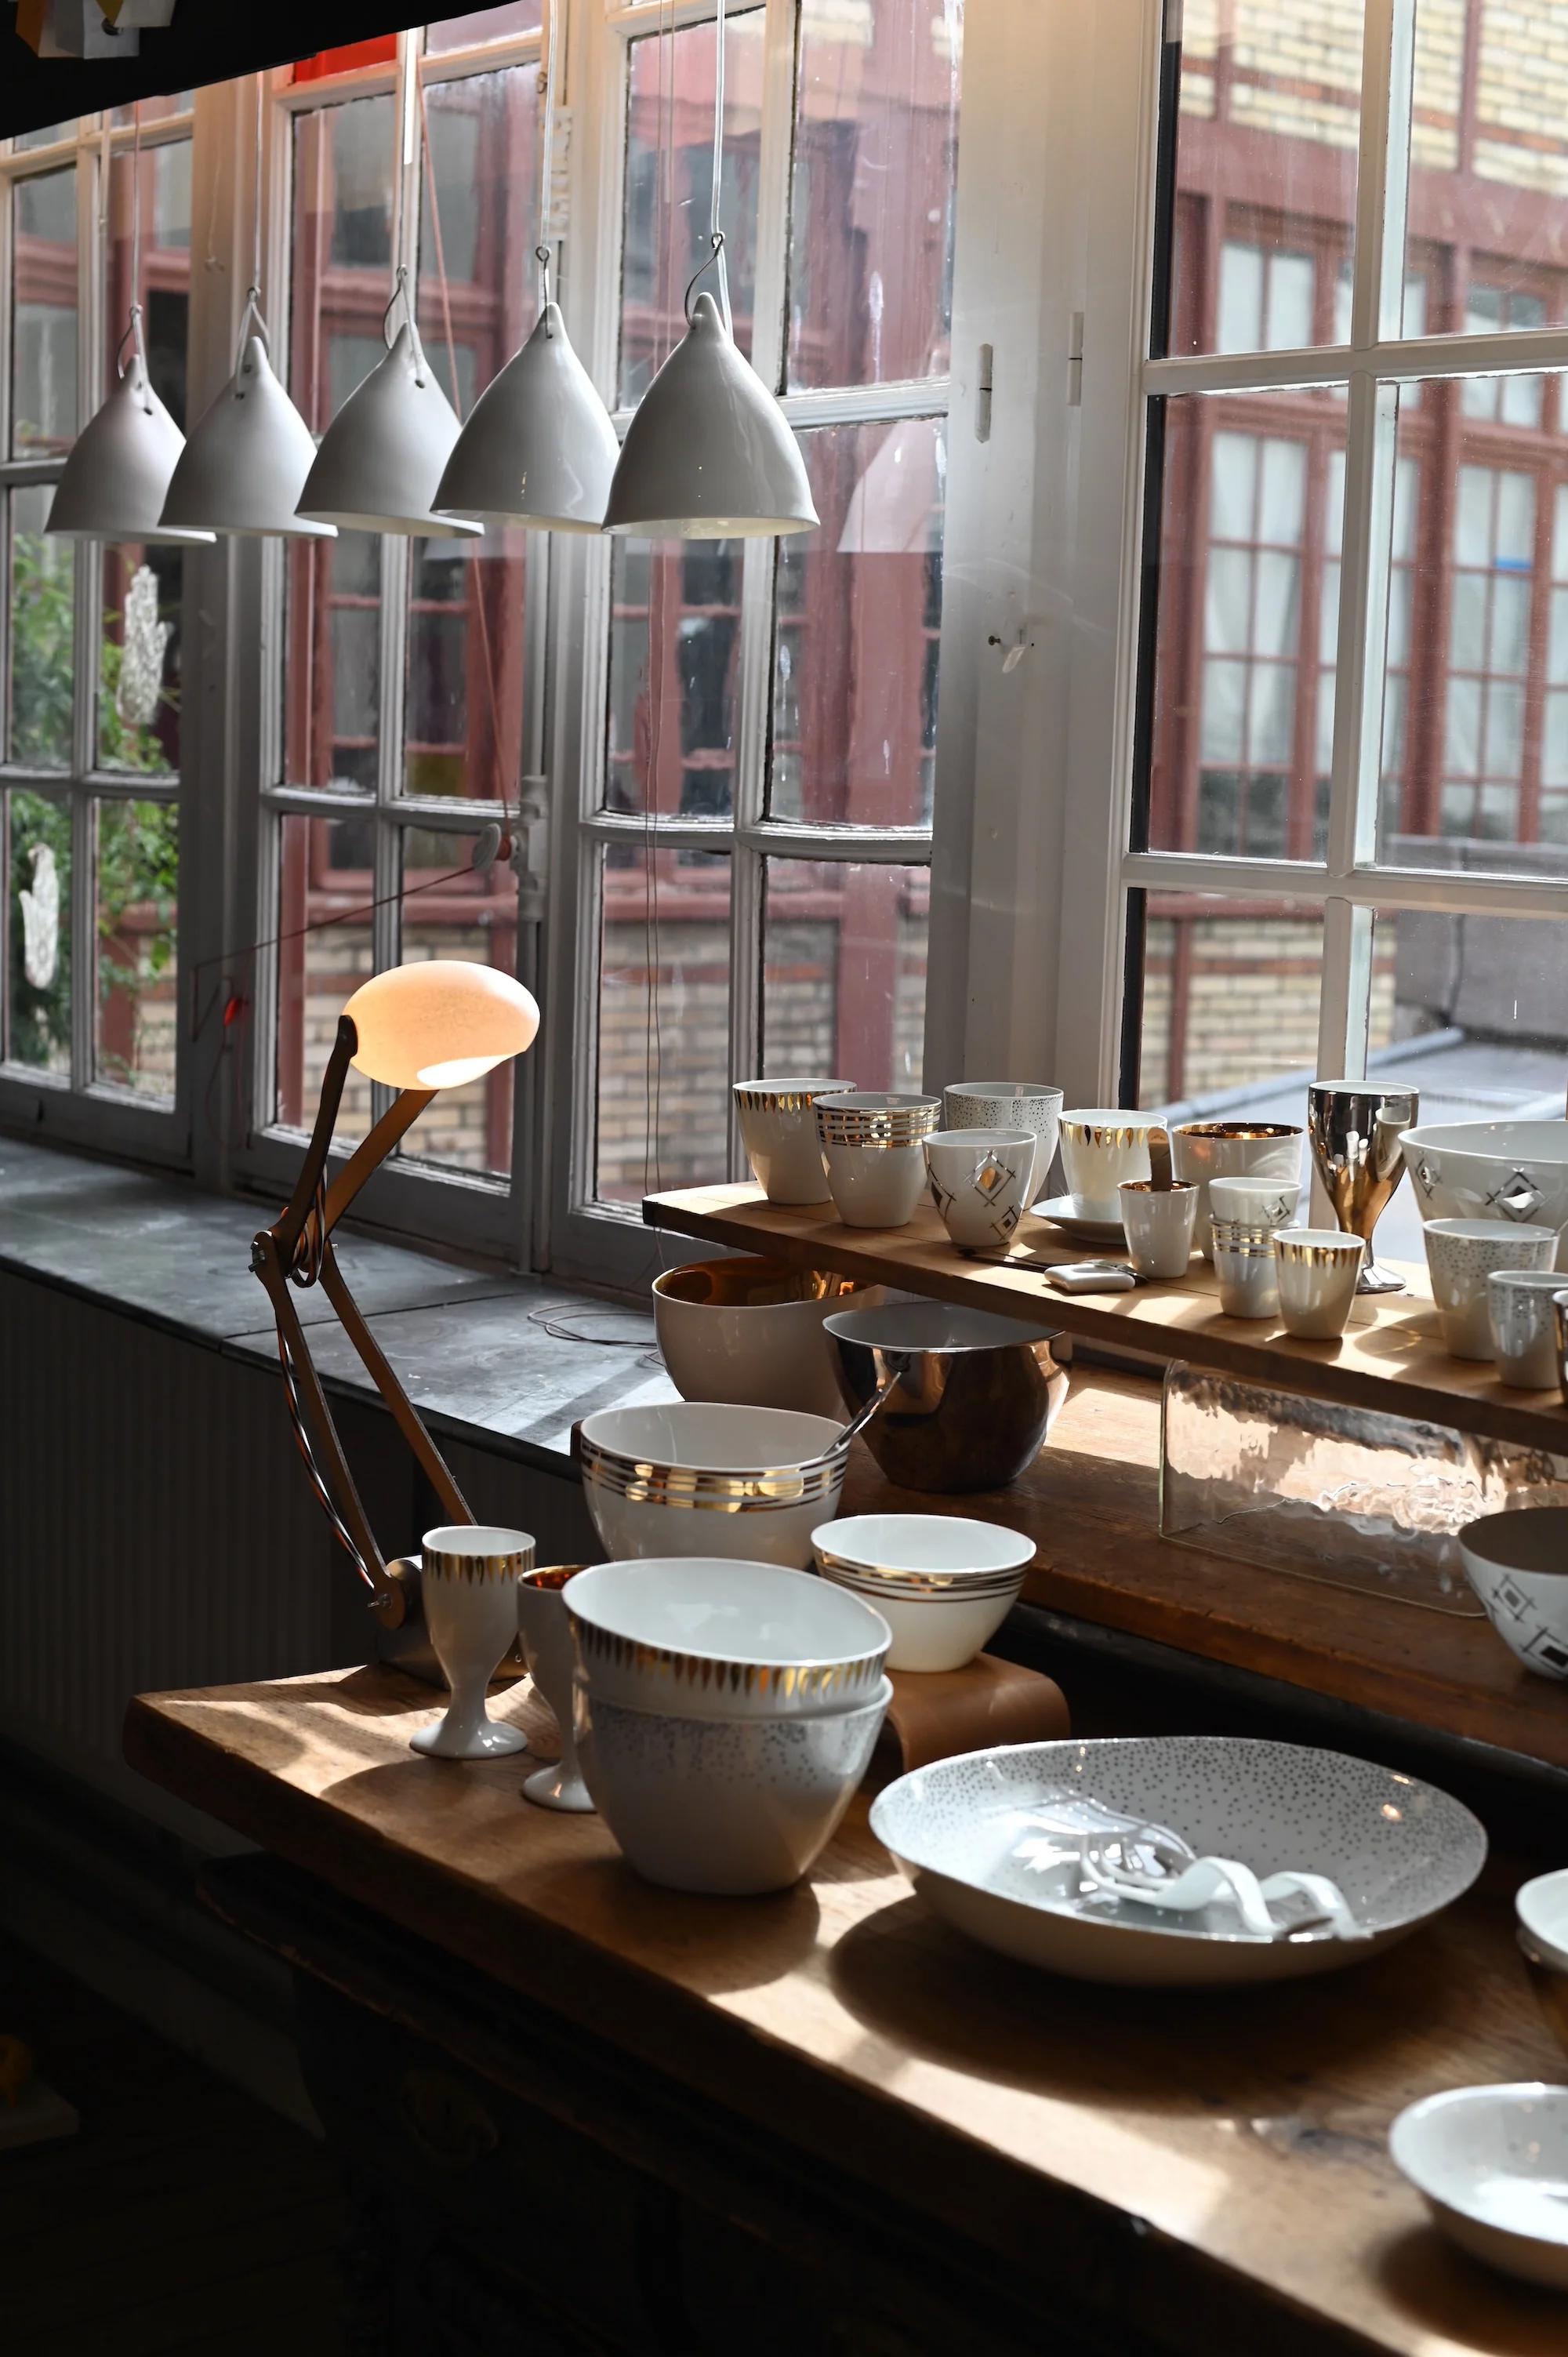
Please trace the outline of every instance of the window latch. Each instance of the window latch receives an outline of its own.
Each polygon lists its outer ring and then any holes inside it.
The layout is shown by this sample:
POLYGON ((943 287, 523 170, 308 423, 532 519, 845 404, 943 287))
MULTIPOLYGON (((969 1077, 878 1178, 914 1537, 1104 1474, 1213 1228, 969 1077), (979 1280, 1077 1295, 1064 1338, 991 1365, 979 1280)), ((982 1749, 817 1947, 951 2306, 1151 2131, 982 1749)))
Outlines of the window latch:
POLYGON ((1085 313, 1079 309, 1072 314, 1069 343, 1068 401, 1069 406, 1080 406, 1082 400, 1082 375, 1085 313))
POLYGON ((977 440, 983 443, 989 441, 991 434, 993 372, 993 346, 987 341, 979 345, 976 393, 975 431, 977 440))

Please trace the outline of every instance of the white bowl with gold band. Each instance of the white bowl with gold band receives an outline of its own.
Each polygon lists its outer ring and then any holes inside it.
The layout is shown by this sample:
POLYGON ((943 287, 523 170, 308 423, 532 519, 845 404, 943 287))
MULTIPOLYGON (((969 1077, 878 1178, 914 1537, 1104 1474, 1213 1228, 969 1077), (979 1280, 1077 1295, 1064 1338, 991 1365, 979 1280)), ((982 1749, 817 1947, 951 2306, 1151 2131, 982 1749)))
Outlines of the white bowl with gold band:
POLYGON ((686 1553, 773 1563, 800 1570, 811 1561, 811 1531, 835 1514, 848 1457, 843 1420, 766 1407, 686 1402, 599 1411, 577 1426, 576 1450, 589 1511, 606 1551, 618 1559, 686 1553))
POLYGON ((689 1717, 729 1719, 813 1716, 864 1706, 879 1692, 891 1633, 875 1608, 806 1574, 766 1563, 709 1556, 607 1563, 579 1574, 566 1592, 566 1607, 577 1654, 578 1674, 592 1696, 636 1709, 689 1717))
POLYGON ((736 1082, 734 1088, 738 1121, 753 1174, 770 1201, 789 1206, 826 1202, 828 1191, 812 1110, 819 1096, 853 1091, 854 1083, 844 1079, 787 1077, 736 1082))
POLYGON ((812 1534, 813 1553, 824 1579, 874 1605, 893 1630, 888 1668, 929 1673, 961 1667, 985 1646, 1017 1599, 1036 1549, 1030 1538, 1004 1527, 966 1518, 913 1514, 853 1516, 821 1527, 812 1534))

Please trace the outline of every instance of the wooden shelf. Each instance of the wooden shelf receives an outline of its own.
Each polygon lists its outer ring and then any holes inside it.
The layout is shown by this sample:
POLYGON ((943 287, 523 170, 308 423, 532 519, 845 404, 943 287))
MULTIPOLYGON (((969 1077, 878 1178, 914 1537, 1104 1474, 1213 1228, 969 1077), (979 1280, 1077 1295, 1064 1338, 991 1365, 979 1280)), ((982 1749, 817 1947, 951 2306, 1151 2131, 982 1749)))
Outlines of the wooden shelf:
POLYGON ((1064 1295, 1049 1286, 1040 1267, 1093 1255, 1059 1241, 1039 1222, 1006 1262, 967 1259, 952 1247, 933 1208, 922 1203, 907 1227, 892 1231, 864 1231, 842 1225, 832 1206, 795 1208, 770 1205, 755 1186, 730 1186, 652 1195, 642 1205, 648 1224, 717 1243, 1015 1317, 1165 1362, 1175 1360, 1316 1399, 1437 1423, 1490 1439, 1568 1455, 1568 1409, 1555 1392, 1521 1394, 1502 1386, 1491 1363, 1455 1360, 1444 1346, 1424 1270, 1396 1264, 1412 1286, 1408 1295, 1360 1298, 1343 1339, 1327 1343, 1299 1340, 1271 1321, 1234 1320, 1220 1312, 1213 1273, 1196 1257, 1186 1281, 1104 1296, 1064 1295))

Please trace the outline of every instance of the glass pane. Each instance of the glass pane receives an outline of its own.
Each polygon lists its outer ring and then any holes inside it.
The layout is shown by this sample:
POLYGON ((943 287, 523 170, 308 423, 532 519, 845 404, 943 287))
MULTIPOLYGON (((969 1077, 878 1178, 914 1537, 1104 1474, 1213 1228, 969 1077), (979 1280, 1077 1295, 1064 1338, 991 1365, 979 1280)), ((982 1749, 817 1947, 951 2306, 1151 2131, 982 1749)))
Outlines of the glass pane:
POLYGON ((922 1083, 930 872, 923 867, 769 858, 764 867, 762 1071, 765 1075, 809 1071, 838 1073, 867 1090, 918 1091, 922 1083))
POLYGON ((374 791, 377 779, 380 725, 380 627, 381 541, 371 535, 343 533, 334 542, 296 542, 288 545, 285 679, 286 777, 293 783, 374 791))
POLYGON ((194 102, 194 93, 191 90, 169 93, 156 93, 143 96, 135 106, 121 105, 110 110, 109 120, 113 126, 132 126, 138 114, 143 126, 165 121, 191 110, 194 102))
MULTIPOLYGON (((517 956, 517 886, 509 867, 499 862, 486 874, 472 868, 473 834, 410 829, 403 832, 402 885, 405 897, 403 911, 402 962, 427 959, 463 960, 515 974, 517 956)), ((483 1173, 509 1174, 512 1160, 513 1062, 510 1059, 476 1082, 442 1090, 421 1116, 402 1152, 407 1159, 483 1173)))
POLYGON ((1217 895, 1148 895, 1138 1069, 1135 1103, 1186 1118, 1215 1114, 1301 1122, 1305 1083, 1316 1068, 1323 950, 1322 913, 1284 904, 1237 907, 1217 895))
POLYGON ((538 171, 537 69, 531 65, 434 85, 426 94, 430 152, 423 173, 418 317, 426 353, 445 391, 462 417, 525 338, 536 317, 535 267, 519 264, 537 244, 538 171))
POLYGON ((77 430, 78 285, 76 172, 74 165, 15 183, 13 245, 13 334, 10 448, 13 456, 68 448, 77 430))
POLYGON ((173 802, 105 801, 97 803, 96 926, 98 971, 95 1028, 96 1078, 151 1099, 174 1100, 178 1011, 177 975, 178 813, 173 802))
POLYGON ((14 135, 11 143, 12 148, 18 152, 43 147, 76 135, 79 125, 76 119, 54 124, 38 126, 14 135))
POLYGON ((727 817, 732 810, 740 642, 741 543, 651 544, 617 536, 612 545, 611 621, 605 807, 705 817, 727 817))
POLYGON ((911 7, 907 0, 865 0, 847 10, 841 0, 801 0, 790 218, 788 382, 791 387, 876 383, 943 372, 948 370, 963 0, 940 7, 911 7))
POLYGON ((527 534, 511 529, 489 533, 483 542, 412 540, 403 787, 410 794, 504 800, 516 798, 521 769, 522 684, 527 534))
POLYGON ((177 546, 156 544, 143 549, 120 544, 102 549, 102 634, 98 705, 98 761, 102 768, 159 773, 177 771, 179 765, 180 639, 183 553, 177 546))
MULTIPOLYGON (((625 173, 619 400, 634 404, 684 331, 683 296, 693 274, 708 259, 716 48, 714 25, 707 22, 631 44, 625 173)), ((720 212, 736 344, 749 356, 753 313, 764 47, 764 10, 757 8, 726 16, 725 132, 720 212)), ((714 288, 714 273, 703 285, 714 288)))
POLYGON ((425 36, 426 51, 433 54, 539 31, 542 19, 542 0, 510 0, 511 4, 467 12, 428 26, 425 36))
POLYGON ((1391 599, 1379 857, 1393 864, 1563 875, 1568 821, 1563 806, 1564 716, 1556 707, 1556 683, 1568 677, 1568 599, 1552 584, 1568 565, 1568 487, 1557 483, 1559 443, 1552 431, 1499 436, 1499 413, 1478 414, 1470 397, 1477 384, 1531 388, 1530 413, 1551 429, 1563 412, 1560 379, 1536 374, 1523 379, 1431 382, 1415 410, 1402 394, 1398 433, 1402 485, 1396 501, 1396 546, 1391 599), (1454 449, 1460 462, 1450 477, 1444 454, 1454 449))
MULTIPOLYGON (((1406 313, 1405 333, 1440 332, 1468 326, 1485 332, 1525 328, 1563 317, 1560 296, 1553 293, 1562 251, 1563 205, 1568 199, 1568 131, 1564 127, 1563 68, 1546 42, 1557 32, 1554 8, 1521 6, 1514 0, 1419 0, 1416 10, 1409 242, 1412 256, 1455 249, 1469 264, 1469 285, 1455 285, 1453 269, 1439 270, 1434 284, 1452 289, 1423 327, 1406 313)), ((1510 408, 1512 422, 1534 423, 1510 408)))
POLYGON ((38 767, 67 768, 71 759, 72 720, 74 546, 70 541, 48 538, 43 530, 53 494, 48 486, 17 487, 10 495, 10 688, 9 753, 13 760, 38 767))
MULTIPOLYGON (((334 819, 288 815, 278 821, 277 1021, 274 1118, 280 1125, 308 1132, 315 1123, 324 1071, 333 1046, 339 1015, 348 997, 373 971, 371 909, 373 885, 373 823, 369 816, 334 819)), ((371 1082, 350 1070, 332 1139, 335 1149, 349 1149, 367 1132, 372 1119, 371 1082)))
POLYGON ((821 823, 886 826, 927 826, 933 806, 947 433, 942 419, 906 419, 889 425, 838 425, 800 437, 822 530, 779 542, 768 808, 774 816, 821 823))
POLYGON ((1361 85, 1362 5, 1352 0, 1326 10, 1318 0, 1240 0, 1240 6, 1187 8, 1180 54, 1171 315, 1166 348, 1171 351, 1236 351, 1311 345, 1343 339, 1335 321, 1335 286, 1342 266, 1352 256, 1361 85))
POLYGON ((8 916, 9 947, 4 1052, 5 1061, 68 1077, 71 1060, 71 820, 70 803, 16 788, 8 794, 8 916))
POLYGON ((191 142, 184 139, 143 149, 140 157, 141 268, 139 283, 133 285, 136 156, 127 149, 117 154, 111 164, 103 285, 104 393, 111 391, 118 376, 117 359, 134 299, 142 303, 149 371, 156 391, 179 425, 187 424, 186 393, 191 249, 191 142))
POLYGON ((1227 856, 1312 857, 1322 850, 1333 725, 1346 413, 1337 387, 1321 391, 1173 398, 1165 404, 1165 454, 1149 830, 1149 846, 1227 856), (1208 532, 1193 531, 1194 517, 1208 517, 1208 532))
POLYGON ((730 867, 726 856, 611 845, 601 856, 602 901, 598 1017, 595 1193, 601 1200, 637 1201, 648 1191, 719 1182, 727 1177, 730 867))

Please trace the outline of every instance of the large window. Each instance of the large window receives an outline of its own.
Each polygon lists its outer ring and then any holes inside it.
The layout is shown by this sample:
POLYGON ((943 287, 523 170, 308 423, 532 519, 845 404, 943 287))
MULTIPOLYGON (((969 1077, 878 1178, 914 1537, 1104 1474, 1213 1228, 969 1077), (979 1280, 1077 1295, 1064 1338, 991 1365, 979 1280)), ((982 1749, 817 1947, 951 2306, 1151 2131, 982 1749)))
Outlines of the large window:
POLYGON ((182 554, 177 548, 70 543, 45 533, 55 486, 81 425, 115 382, 132 300, 140 303, 152 382, 175 418, 183 422, 192 254, 189 99, 150 106, 139 137, 131 123, 59 126, 0 154, 0 231, 6 252, 10 305, 0 307, 0 1111, 78 1134, 177 1152, 174 1122, 181 1045, 177 1008, 182 554), (133 278, 138 210, 140 274, 133 278))

